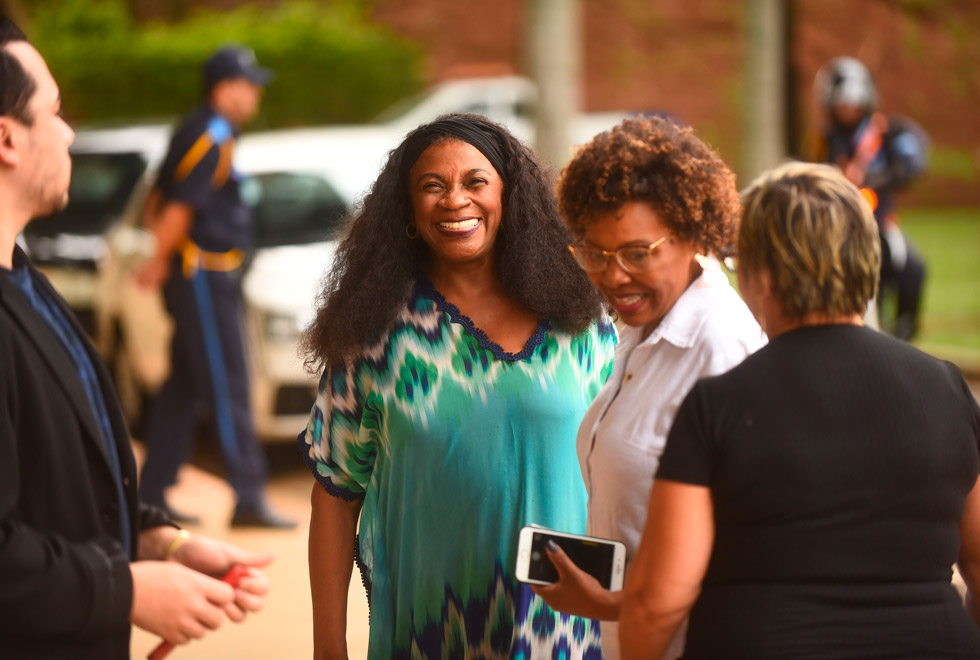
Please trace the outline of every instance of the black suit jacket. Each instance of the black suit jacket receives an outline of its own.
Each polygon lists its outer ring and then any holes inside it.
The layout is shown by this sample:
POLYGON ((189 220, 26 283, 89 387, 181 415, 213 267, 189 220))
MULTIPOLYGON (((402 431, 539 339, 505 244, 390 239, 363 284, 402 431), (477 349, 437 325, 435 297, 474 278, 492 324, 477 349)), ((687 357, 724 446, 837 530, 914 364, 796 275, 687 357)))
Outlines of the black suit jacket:
MULTIPOLYGON (((133 533, 129 543, 135 554, 140 530, 169 523, 161 511, 139 503, 136 468, 121 408, 105 366, 70 311, 48 282, 29 265, 39 285, 57 302, 86 346, 98 374, 113 432, 112 445, 119 458, 128 507, 122 512, 113 480, 113 472, 88 399, 72 359, 50 327, 6 275, 0 273, 0 658, 128 658, 132 585, 129 562, 120 539, 119 515, 129 516, 133 533)), ((28 262, 19 247, 14 254, 14 265, 28 262)))

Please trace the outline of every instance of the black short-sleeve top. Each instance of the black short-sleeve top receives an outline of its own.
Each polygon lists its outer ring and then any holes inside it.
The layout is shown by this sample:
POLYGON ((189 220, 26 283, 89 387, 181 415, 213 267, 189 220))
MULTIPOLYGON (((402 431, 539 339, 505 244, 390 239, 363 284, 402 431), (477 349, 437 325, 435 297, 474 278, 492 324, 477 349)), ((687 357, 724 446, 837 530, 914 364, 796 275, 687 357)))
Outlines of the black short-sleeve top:
POLYGON ((980 474, 980 409, 958 369, 879 332, 851 325, 805 327, 782 334, 726 374, 700 381, 682 403, 668 438, 657 479, 709 486, 717 534, 702 593, 693 611, 686 657, 934 657, 980 657, 980 633, 964 612, 949 579, 960 549, 959 524, 966 497, 980 474), (893 655, 868 655, 884 649, 893 655))

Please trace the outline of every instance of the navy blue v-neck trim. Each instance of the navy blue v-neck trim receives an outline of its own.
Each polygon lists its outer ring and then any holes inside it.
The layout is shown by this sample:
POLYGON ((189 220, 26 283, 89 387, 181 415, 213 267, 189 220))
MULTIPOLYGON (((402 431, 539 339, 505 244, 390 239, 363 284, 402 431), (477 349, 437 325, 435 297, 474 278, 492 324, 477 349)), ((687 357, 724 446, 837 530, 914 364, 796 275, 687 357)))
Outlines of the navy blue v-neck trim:
POLYGON ((451 321, 460 325, 468 332, 476 338, 481 347, 492 352, 499 359, 509 361, 519 361, 530 357, 538 346, 543 343, 546 333, 550 328, 550 323, 546 320, 539 321, 535 332, 526 342, 523 349, 517 353, 506 352, 500 345, 493 341, 464 314, 456 306, 445 299, 428 278, 420 275, 416 284, 416 291, 423 296, 435 302, 438 310, 449 315, 451 321))

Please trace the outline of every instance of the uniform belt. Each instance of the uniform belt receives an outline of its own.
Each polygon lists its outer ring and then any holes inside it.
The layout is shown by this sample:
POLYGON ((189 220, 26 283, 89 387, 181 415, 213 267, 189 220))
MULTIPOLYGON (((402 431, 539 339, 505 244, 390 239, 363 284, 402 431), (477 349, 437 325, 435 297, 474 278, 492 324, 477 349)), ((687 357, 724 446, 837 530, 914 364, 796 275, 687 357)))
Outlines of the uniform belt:
POLYGON ((206 271, 228 272, 240 267, 244 259, 244 253, 240 249, 234 248, 225 252, 214 252, 202 250, 199 246, 187 237, 179 248, 183 264, 183 273, 186 279, 192 278, 200 268, 206 271))

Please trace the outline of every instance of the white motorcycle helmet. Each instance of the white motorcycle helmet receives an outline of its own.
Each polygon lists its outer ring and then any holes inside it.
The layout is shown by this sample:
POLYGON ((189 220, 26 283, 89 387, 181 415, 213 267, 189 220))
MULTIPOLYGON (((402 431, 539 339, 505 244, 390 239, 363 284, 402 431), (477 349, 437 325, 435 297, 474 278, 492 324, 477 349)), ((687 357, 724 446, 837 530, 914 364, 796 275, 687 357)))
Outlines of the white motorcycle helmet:
POLYGON ((814 86, 816 96, 824 108, 829 110, 837 106, 845 105, 859 107, 870 113, 876 108, 878 99, 877 91, 870 73, 864 64, 855 58, 843 56, 832 59, 824 64, 817 73, 814 86))

